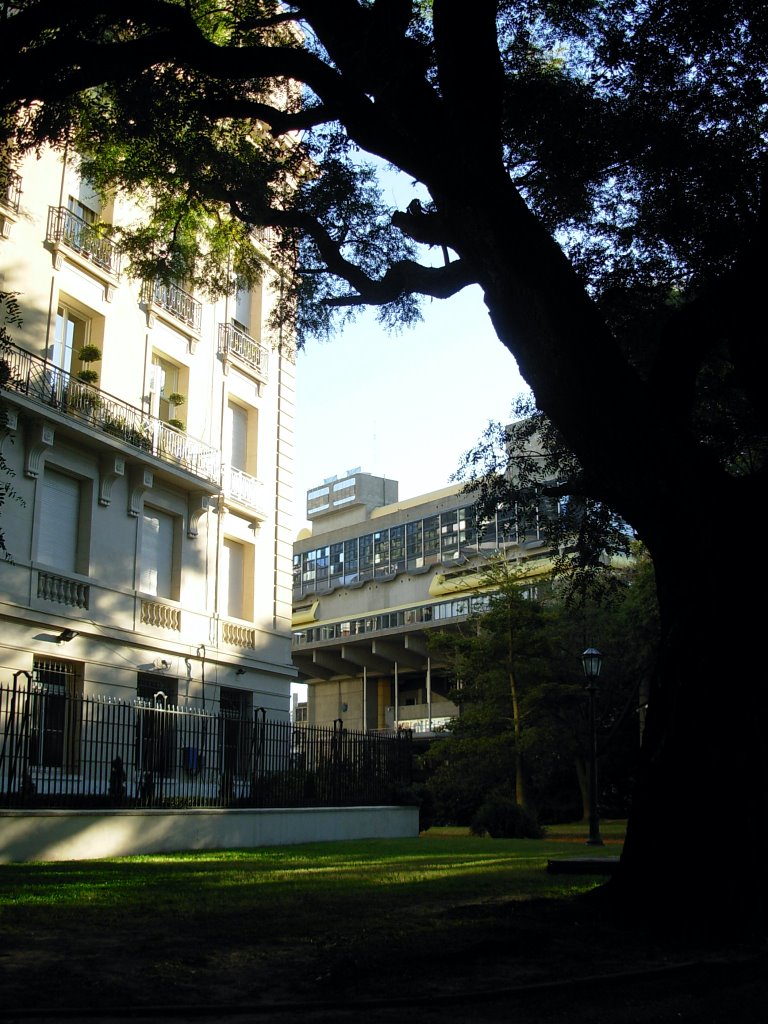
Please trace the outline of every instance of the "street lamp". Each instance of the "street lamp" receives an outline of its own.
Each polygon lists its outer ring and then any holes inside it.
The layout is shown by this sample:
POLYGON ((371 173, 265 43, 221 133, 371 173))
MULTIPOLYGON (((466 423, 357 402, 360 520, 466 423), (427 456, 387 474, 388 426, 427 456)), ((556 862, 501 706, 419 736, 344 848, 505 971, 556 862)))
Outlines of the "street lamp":
POLYGON ((595 709, 596 682, 600 673, 602 661, 602 655, 599 650, 591 647, 582 652, 581 659, 587 683, 586 687, 589 698, 590 759, 589 794, 589 837, 586 841, 587 845, 603 845, 599 830, 599 818, 597 804, 597 751, 595 709))

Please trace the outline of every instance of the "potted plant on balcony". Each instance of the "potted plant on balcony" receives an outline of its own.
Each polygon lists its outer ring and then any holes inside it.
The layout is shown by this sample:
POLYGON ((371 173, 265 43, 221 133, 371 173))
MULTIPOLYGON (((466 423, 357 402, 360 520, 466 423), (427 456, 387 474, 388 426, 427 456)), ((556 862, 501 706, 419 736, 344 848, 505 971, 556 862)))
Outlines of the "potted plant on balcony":
MULTIPOLYGON (((88 365, 101 359, 101 351, 95 344, 84 344, 78 352, 78 359, 84 366, 76 374, 76 380, 90 386, 95 385, 98 380, 98 372, 88 365)), ((99 407, 99 397, 91 387, 82 388, 78 386, 74 386, 69 397, 69 407, 90 415, 99 407)))
POLYGON ((80 369, 77 374, 77 378, 85 383, 94 384, 98 379, 98 374, 94 369, 90 368, 89 364, 99 361, 102 355, 100 350, 96 345, 88 343, 82 346, 78 352, 78 358, 81 363, 85 364, 84 368, 80 369))
MULTIPOLYGON (((171 412, 175 414, 180 407, 184 404, 186 400, 185 395, 179 392, 171 392, 166 397, 171 408, 171 412)), ((167 424, 179 430, 185 430, 184 422, 175 415, 168 417, 167 424)))

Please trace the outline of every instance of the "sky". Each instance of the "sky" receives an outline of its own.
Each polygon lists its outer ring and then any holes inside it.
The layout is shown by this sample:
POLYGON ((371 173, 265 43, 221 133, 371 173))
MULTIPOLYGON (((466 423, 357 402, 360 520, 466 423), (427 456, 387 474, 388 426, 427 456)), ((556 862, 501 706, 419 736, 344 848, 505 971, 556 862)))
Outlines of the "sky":
POLYGON ((396 335, 388 334, 369 311, 330 342, 309 342, 305 350, 297 354, 297 412, 295 424, 295 489, 297 529, 305 524, 306 491, 334 475, 340 477, 355 469, 399 481, 399 498, 404 499, 446 486, 463 453, 474 445, 490 421, 508 421, 514 397, 527 390, 511 354, 497 341, 478 288, 473 287, 450 299, 427 302, 423 322, 396 335))
MULTIPOLYGON (((527 389, 514 360, 495 335, 479 287, 474 285, 448 300, 424 300, 422 322, 397 334, 389 333, 375 321, 375 311, 367 310, 330 342, 309 342, 305 350, 297 354, 297 414, 295 424, 295 493, 297 530, 306 524, 306 491, 333 476, 341 477, 354 469, 399 481, 399 499, 407 499, 448 485, 463 453, 474 446, 490 421, 508 421, 514 399, 527 389)), ((367 155, 365 159, 377 167, 385 201, 393 208, 405 209, 413 197, 429 200, 425 190, 407 176, 367 155)), ((442 260, 441 250, 423 250, 427 263, 442 260)))
MULTIPOLYGON (((399 499, 407 499, 448 485, 463 453, 475 445, 490 421, 508 422, 515 397, 528 390, 515 361, 494 333, 479 287, 473 286, 446 300, 424 300, 422 322, 393 335, 375 321, 375 311, 366 311, 329 342, 310 341, 296 359, 295 477, 295 521, 297 531, 306 525, 306 492, 332 476, 344 477, 352 469, 399 481, 399 499)), ((403 210, 413 196, 426 197, 403 176, 388 170, 383 173, 391 204, 403 210)), ((306 685, 292 684, 292 691, 305 701, 306 685)))

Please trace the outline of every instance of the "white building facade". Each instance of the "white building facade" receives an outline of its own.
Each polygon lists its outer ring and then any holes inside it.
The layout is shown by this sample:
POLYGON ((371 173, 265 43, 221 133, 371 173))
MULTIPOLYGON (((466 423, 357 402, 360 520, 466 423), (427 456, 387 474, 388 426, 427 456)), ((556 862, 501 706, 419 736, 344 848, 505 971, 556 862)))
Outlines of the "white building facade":
POLYGON ((0 686, 19 677, 67 694, 149 700, 159 693, 167 704, 243 714, 262 707, 272 717, 288 717, 293 670, 290 655, 294 353, 289 340, 268 336, 269 283, 210 302, 181 286, 135 280, 103 225, 116 225, 136 217, 129 201, 96 196, 63 153, 48 150, 17 165, 0 167, 0 291, 17 293, 24 324, 10 329, 13 345, 0 355, 0 395, 8 421, 0 436, 15 495, 6 500, 0 519, 10 560, 0 562, 0 686))

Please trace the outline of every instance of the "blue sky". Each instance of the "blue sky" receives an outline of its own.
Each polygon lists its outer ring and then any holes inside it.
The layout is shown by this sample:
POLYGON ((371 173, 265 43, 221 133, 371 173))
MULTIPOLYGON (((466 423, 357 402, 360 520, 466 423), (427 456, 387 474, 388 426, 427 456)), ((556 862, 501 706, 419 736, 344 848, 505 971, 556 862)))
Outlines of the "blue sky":
POLYGON ((527 389, 512 356, 499 342, 491 326, 479 289, 474 287, 448 300, 434 300, 424 305, 424 322, 397 335, 387 334, 369 312, 328 343, 311 342, 297 357, 296 478, 297 525, 303 525, 306 490, 333 475, 341 476, 354 468, 400 481, 399 496, 405 499, 446 485, 461 456, 478 439, 490 420, 508 420, 513 399, 527 389))
MULTIPOLYGON (((423 322, 399 334, 387 334, 369 310, 329 343, 311 342, 297 357, 296 477, 296 518, 299 526, 304 525, 305 492, 328 477, 356 469, 398 480, 400 498, 408 498, 445 486, 464 452, 475 444, 490 420, 507 421, 514 399, 527 388, 510 353, 497 341, 478 287, 474 285, 448 300, 425 300, 422 310, 423 322)), ((405 209, 412 198, 429 199, 420 183, 366 155, 365 159, 378 167, 385 201, 393 208, 405 209)), ((443 260, 439 248, 422 252, 427 262, 443 260)))

